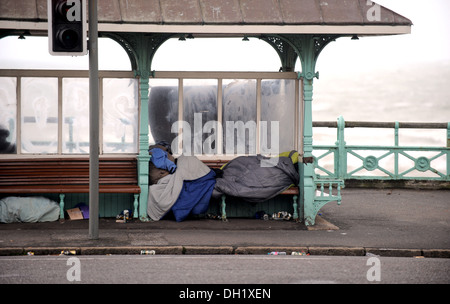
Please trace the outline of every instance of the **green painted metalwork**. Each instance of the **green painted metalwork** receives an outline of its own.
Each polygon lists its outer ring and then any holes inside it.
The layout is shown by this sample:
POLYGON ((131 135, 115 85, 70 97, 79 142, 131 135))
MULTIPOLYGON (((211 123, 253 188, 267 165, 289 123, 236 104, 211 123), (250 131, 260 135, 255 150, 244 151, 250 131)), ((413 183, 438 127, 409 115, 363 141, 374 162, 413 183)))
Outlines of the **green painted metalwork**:
POLYGON ((133 218, 138 218, 139 216, 139 209, 138 211, 139 203, 139 194, 134 194, 133 211, 133 218))
POLYGON ((141 189, 139 209, 139 218, 143 221, 148 221, 147 210, 147 206, 149 183, 149 162, 151 157, 148 151, 149 144, 148 133, 148 105, 149 77, 141 76, 139 80, 140 102, 141 100, 140 115, 139 147, 138 161, 137 165, 138 171, 138 183, 141 189))
POLYGON ((299 196, 295 195, 293 197, 293 219, 297 221, 299 219, 298 208, 298 197, 299 196))
MULTIPOLYGON (((341 203, 341 190, 344 186, 344 181, 340 180, 335 180, 315 178, 315 183, 316 189, 321 189, 315 191, 314 198, 311 204, 308 206, 310 214, 314 216, 314 220, 317 214, 322 207, 328 203, 336 201, 339 206, 341 203)), ((308 224, 306 221, 307 219, 305 217, 305 225, 313 225, 314 222, 308 224)))
POLYGON ((315 71, 316 64, 320 53, 326 46, 340 36, 334 35, 277 35, 277 37, 287 42, 299 57, 302 67, 302 72, 298 75, 304 79, 303 84, 304 115, 303 120, 303 163, 299 163, 299 170, 301 178, 299 183, 300 193, 300 206, 299 215, 304 221, 306 225, 314 225, 316 216, 320 208, 327 203, 332 201, 336 201, 340 202, 340 189, 343 183, 341 180, 330 180, 331 184, 336 184, 339 190, 339 196, 327 195, 329 196, 316 196, 316 190, 318 185, 322 181, 316 181, 314 170, 313 156, 313 137, 312 114, 313 88, 313 78, 319 78, 319 73, 315 71))
POLYGON ((447 145, 450 140, 450 123, 402 123, 397 122, 393 123, 376 123, 352 122, 350 127, 363 127, 394 128, 394 145, 390 146, 360 145, 347 145, 345 142, 345 136, 344 132, 346 124, 342 116, 338 118, 337 127, 337 140, 335 145, 326 146, 322 145, 313 147, 315 151, 327 151, 323 153, 315 156, 315 167, 326 175, 319 175, 320 178, 349 179, 380 180, 425 180, 450 181, 450 147, 447 145), (399 132, 402 127, 418 129, 447 129, 446 147, 404 146, 399 146, 399 132), (321 166, 321 160, 330 154, 334 154, 334 173, 321 166), (433 166, 433 161, 442 157, 446 157, 446 167, 445 171, 439 170, 433 166), (360 166, 349 171, 347 162, 350 155, 360 160, 360 166), (393 155, 393 168, 389 169, 382 161, 393 155), (408 160, 413 164, 408 167, 401 169, 400 164, 401 158, 408 160), (431 156, 412 156, 413 152, 418 153, 435 153, 431 156), (364 174, 364 170, 370 172, 378 170, 382 175, 364 174), (420 176, 425 172, 431 172, 436 176, 420 176), (373 153, 365 156, 360 153, 363 151, 373 153), (376 152, 381 155, 375 156, 376 152), (407 175, 412 173, 416 173, 413 175, 407 175))
POLYGON ((65 194, 61 194, 59 195, 60 199, 60 203, 59 201, 60 209, 60 220, 64 220, 65 200, 64 202, 65 196, 65 194))
POLYGON ((221 198, 221 215, 222 221, 227 221, 226 206, 226 195, 222 195, 221 198))
POLYGON ((275 51, 276 51, 280 58, 281 63, 281 67, 280 71, 286 72, 295 71, 295 66, 296 60, 298 56, 295 50, 286 40, 276 36, 266 36, 264 35, 259 37, 262 40, 266 42, 273 47, 275 51))

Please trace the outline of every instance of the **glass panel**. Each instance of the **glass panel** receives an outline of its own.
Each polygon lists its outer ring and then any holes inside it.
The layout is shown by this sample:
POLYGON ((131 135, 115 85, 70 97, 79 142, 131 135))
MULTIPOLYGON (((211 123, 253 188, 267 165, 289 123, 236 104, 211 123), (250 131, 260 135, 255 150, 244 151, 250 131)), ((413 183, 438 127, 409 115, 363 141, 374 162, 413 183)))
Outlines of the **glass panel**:
POLYGON ((103 79, 103 153, 137 153, 138 149, 138 83, 136 79, 103 79))
POLYGON ((149 121, 149 143, 153 144, 160 141, 164 141, 171 143, 176 138, 176 133, 172 133, 171 130, 172 125, 178 120, 178 79, 149 79, 149 107, 148 111, 149 121))
POLYGON ((223 110, 222 121, 224 135, 223 144, 223 152, 226 154, 256 154, 256 80, 239 79, 237 80, 223 80, 223 91, 222 106, 223 110))
POLYGON ((183 153, 189 155, 216 154, 217 132, 217 79, 185 79, 183 83, 183 121, 187 123, 183 130, 183 153))
POLYGON ((57 78, 33 78, 23 77, 21 83, 21 141, 22 153, 57 153, 58 143, 58 83, 57 78))
POLYGON ((63 123, 62 134, 63 142, 62 153, 89 153, 89 78, 63 78, 63 104, 62 108, 63 112, 63 123))
POLYGON ((262 80, 261 85, 261 153, 268 153, 275 154, 281 152, 289 151, 295 148, 294 142, 295 126, 295 80, 287 79, 281 79, 279 80, 262 80))
POLYGON ((0 77, 0 154, 5 154, 16 153, 16 124, 17 98, 16 93, 17 79, 14 77, 0 77))

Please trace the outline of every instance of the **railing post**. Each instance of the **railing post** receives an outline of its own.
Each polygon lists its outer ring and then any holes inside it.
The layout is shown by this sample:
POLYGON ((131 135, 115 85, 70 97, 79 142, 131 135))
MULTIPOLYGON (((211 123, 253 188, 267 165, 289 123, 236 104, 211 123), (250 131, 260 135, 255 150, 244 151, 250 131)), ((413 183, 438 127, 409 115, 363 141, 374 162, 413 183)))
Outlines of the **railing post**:
MULTIPOLYGON (((447 163, 447 169, 446 176, 447 174, 447 179, 450 180, 450 151, 447 151, 446 159, 447 163)), ((450 122, 448 122, 447 127, 447 148, 450 148, 450 122)))
POLYGON ((394 173, 395 179, 398 179, 399 177, 399 156, 398 149, 397 149, 399 145, 399 122, 396 121, 395 124, 395 129, 394 133, 395 141, 394 160, 394 173))
POLYGON ((347 171, 347 155, 345 145, 346 145, 344 132, 345 130, 345 121, 342 115, 338 118, 337 125, 337 140, 336 144, 337 148, 337 156, 335 156, 335 162, 336 174, 338 179, 343 179, 346 177, 347 171), (337 159, 337 164, 336 162, 337 159))

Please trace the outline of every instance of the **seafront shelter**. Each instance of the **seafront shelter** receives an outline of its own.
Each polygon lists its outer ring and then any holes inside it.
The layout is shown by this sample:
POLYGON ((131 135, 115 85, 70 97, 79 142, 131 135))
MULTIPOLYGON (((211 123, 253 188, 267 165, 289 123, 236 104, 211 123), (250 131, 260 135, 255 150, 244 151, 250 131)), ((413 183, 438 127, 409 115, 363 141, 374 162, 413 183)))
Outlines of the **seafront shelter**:
MULTIPOLYGON (((99 71, 100 82, 100 159, 112 170, 119 170, 113 163, 117 160, 135 164, 136 174, 123 183, 136 183, 139 188, 125 187, 121 192, 102 190, 100 215, 106 217, 114 216, 131 203, 135 217, 147 221, 147 202, 149 187, 149 145, 162 140, 177 143, 178 153, 188 150, 209 164, 222 163, 238 155, 270 153, 270 140, 279 134, 279 152, 294 150, 299 151, 298 162, 300 177, 298 191, 290 193, 294 196, 293 213, 307 225, 314 225, 316 215, 322 206, 333 201, 341 202, 340 188, 345 185, 342 178, 322 179, 315 174, 313 151, 313 84, 320 77, 315 65, 322 50, 330 43, 338 43, 339 39, 363 39, 367 36, 410 34, 412 24, 410 20, 369 0, 131 0, 100 0, 98 4, 98 25, 99 37, 109 38, 121 45, 128 55, 132 71, 99 71), (155 71, 152 67, 154 57, 160 46, 170 39, 201 39, 230 37, 243 39, 258 38, 274 48, 280 59, 279 71, 255 72, 179 72, 155 71), (244 140, 245 149, 238 151, 234 141, 227 144, 226 121, 252 122, 255 126, 254 136, 244 140), (175 121, 187 121, 193 130, 171 130, 175 121), (214 140, 208 139, 207 124, 214 121, 214 140), (196 123, 201 134, 200 144, 195 134, 196 123), (301 64, 301 70, 295 71, 297 58, 301 64), (274 122, 278 122, 278 132, 273 131, 274 122), (188 131, 191 142, 183 141, 188 131)), ((45 163, 44 167, 73 160, 72 166, 84 166, 88 159, 89 143, 86 125, 88 113, 82 109, 88 98, 88 72, 76 70, 12 70, 0 70, 0 122, 6 141, 15 147, 0 156, 12 163, 18 162, 45 163)), ((0 38, 11 36, 48 36, 47 11, 47 0, 0 0, 0 38)), ((79 190, 54 191, 55 196, 65 208, 85 199, 81 186, 79 190)), ((26 194, 40 193, 37 186, 26 194)))

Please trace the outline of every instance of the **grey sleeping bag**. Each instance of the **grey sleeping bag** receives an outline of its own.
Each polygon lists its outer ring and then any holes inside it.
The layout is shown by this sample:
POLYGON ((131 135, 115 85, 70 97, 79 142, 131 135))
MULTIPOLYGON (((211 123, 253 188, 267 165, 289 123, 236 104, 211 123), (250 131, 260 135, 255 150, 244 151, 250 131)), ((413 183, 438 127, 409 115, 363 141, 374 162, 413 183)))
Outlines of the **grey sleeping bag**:
POLYGON ((290 157, 269 158, 259 155, 255 156, 244 156, 238 157, 230 161, 223 169, 223 174, 222 178, 217 178, 215 187, 213 193, 213 198, 218 198, 223 194, 241 198, 246 201, 255 203, 264 201, 277 195, 292 185, 298 185, 299 181, 299 174, 290 157))
POLYGON ((23 222, 46 222, 58 220, 60 215, 60 207, 56 202, 44 197, 15 197, 13 196, 0 199, 0 222, 4 223, 23 222))

